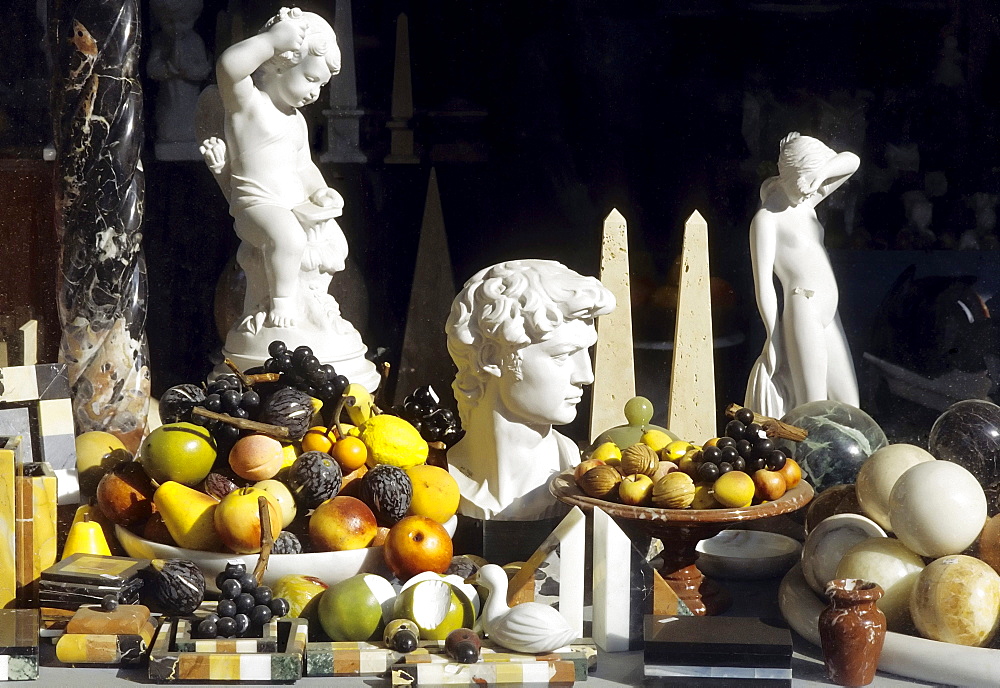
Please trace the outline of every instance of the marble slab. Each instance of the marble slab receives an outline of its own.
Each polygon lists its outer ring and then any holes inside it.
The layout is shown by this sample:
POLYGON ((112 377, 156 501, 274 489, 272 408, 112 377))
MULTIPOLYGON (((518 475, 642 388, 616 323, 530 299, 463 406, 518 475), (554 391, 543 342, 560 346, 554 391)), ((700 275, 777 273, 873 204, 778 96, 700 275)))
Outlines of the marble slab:
POLYGON ((584 575, 586 552, 586 521, 582 511, 575 505, 539 546, 521 569, 510 581, 508 595, 508 604, 514 604, 513 595, 520 589, 531 586, 532 600, 544 592, 557 596, 558 610, 578 638, 583 637, 584 575), (554 583, 557 591, 544 590, 546 580, 554 583), (543 564, 547 564, 543 576, 536 575, 543 564))
POLYGON ((162 624, 151 649, 149 664, 149 679, 159 683, 182 681, 225 682, 292 682, 302 677, 308 636, 308 625, 305 619, 279 620, 279 637, 284 639, 275 653, 197 652, 182 652, 177 650, 174 636, 176 628, 173 622, 167 621, 162 624))

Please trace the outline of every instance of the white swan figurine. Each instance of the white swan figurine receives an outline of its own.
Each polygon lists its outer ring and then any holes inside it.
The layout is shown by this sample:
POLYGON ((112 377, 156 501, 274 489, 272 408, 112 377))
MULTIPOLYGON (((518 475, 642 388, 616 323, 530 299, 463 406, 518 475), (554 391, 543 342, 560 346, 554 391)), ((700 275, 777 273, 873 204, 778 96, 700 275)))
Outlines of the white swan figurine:
POLYGON ((493 642, 513 651, 533 654, 549 652, 564 646, 576 639, 576 635, 562 615, 554 608, 538 602, 527 602, 510 607, 507 603, 508 578, 505 571, 499 565, 487 564, 480 568, 472 580, 479 583, 489 591, 481 616, 482 628, 493 642))

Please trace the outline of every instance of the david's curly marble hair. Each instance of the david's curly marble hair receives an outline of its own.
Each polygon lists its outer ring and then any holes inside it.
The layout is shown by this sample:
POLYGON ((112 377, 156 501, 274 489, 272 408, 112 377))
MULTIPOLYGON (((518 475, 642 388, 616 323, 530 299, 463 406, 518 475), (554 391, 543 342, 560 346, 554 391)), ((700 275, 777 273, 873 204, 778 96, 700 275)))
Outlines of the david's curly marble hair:
POLYGON ((446 326, 448 350, 458 369, 453 387, 462 421, 467 423, 469 414, 483 394, 489 374, 483 371, 486 366, 504 366, 517 368, 517 350, 543 340, 564 322, 583 319, 590 321, 615 309, 615 297, 595 278, 581 275, 558 262, 545 260, 519 260, 500 263, 482 270, 469 279, 455 299, 446 326))

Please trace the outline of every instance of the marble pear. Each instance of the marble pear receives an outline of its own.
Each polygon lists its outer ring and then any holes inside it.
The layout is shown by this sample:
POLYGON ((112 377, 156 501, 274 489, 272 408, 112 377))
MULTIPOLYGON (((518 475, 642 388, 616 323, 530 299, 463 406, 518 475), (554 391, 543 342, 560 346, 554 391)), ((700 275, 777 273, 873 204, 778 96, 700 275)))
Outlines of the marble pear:
POLYGON ((174 541, 182 548, 207 551, 223 551, 223 544, 215 530, 214 515, 219 502, 213 497, 175 481, 166 481, 155 491, 153 499, 166 527, 174 541))
POLYGON ((95 521, 90 520, 89 515, 84 515, 81 519, 73 524, 68 532, 63 552, 63 560, 76 553, 83 553, 110 556, 111 552, 106 538, 100 524, 95 521))

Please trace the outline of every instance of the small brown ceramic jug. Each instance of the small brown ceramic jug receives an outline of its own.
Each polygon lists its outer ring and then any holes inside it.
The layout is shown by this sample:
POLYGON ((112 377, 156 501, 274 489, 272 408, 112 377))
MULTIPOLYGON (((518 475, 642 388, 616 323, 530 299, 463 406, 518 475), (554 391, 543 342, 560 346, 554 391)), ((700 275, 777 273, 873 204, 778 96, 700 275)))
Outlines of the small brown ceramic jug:
POLYGON ((886 618, 875 604, 883 595, 883 589, 874 583, 857 579, 838 579, 829 582, 825 592, 831 603, 819 616, 819 629, 826 670, 830 680, 837 684, 854 688, 870 684, 874 679, 886 632, 886 618))

